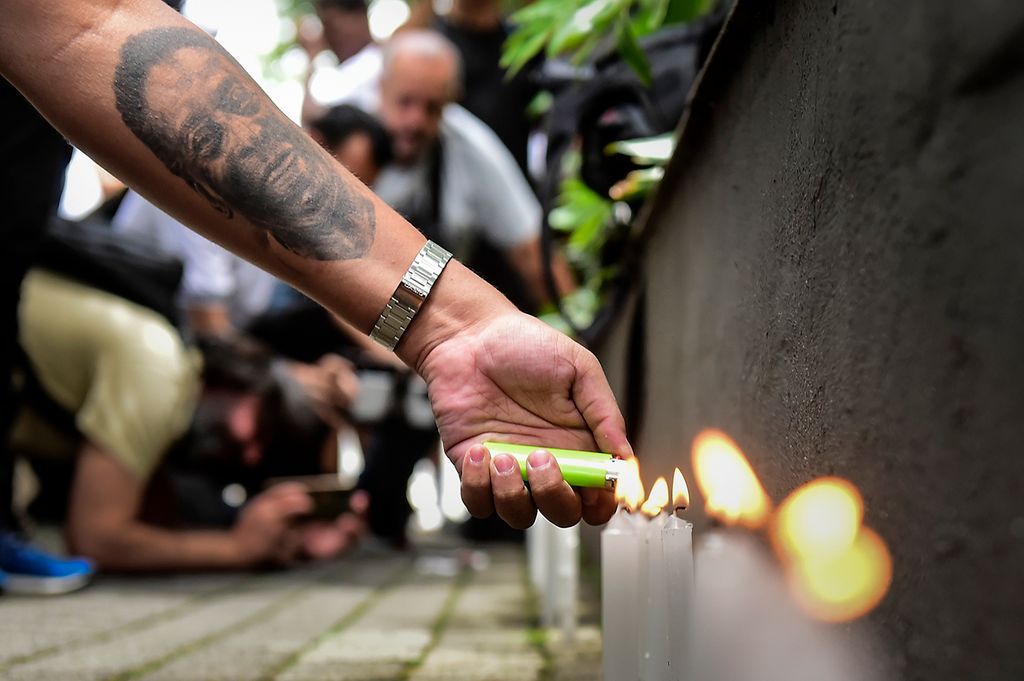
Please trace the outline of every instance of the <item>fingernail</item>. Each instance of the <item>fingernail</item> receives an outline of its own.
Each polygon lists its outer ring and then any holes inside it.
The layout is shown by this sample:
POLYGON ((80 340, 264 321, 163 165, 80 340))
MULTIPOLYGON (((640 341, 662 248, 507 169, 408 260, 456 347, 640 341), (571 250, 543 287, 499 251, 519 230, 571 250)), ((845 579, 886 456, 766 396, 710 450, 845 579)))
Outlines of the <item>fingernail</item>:
POLYGON ((498 473, 503 474, 507 474, 517 467, 517 464, 515 460, 511 455, 503 454, 493 458, 494 466, 498 473))
POLYGON ((473 447, 469 450, 469 459, 471 463, 477 464, 481 463, 484 459, 485 454, 485 450, 483 446, 478 445, 473 447))
POLYGON ((545 468, 550 464, 552 457, 549 452, 542 450, 538 450, 528 455, 528 462, 531 468, 537 470, 545 468))

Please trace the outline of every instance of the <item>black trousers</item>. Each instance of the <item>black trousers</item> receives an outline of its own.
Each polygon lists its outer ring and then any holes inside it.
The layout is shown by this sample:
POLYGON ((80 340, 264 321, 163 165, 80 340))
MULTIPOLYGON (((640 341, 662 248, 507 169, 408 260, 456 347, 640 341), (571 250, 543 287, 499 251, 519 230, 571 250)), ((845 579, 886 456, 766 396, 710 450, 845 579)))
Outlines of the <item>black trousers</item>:
POLYGON ((13 382, 14 369, 18 360, 18 310, 21 286, 37 247, 46 231, 42 226, 28 225, 18 229, 9 224, 0 234, 2 242, 0 261, 0 532, 19 529, 13 511, 13 478, 14 458, 9 446, 10 429, 18 410, 18 399, 13 382))
POLYGON ((5 122, 0 132, 0 531, 16 529, 12 511, 13 457, 9 447, 9 431, 17 410, 17 401, 12 382, 12 374, 18 354, 18 312, 21 284, 43 239, 47 220, 55 210, 64 185, 64 171, 70 159, 71 147, 23 97, 8 81, 0 77, 0 108, 5 122))
POLYGON ((416 463, 436 450, 439 438, 436 428, 420 428, 410 425, 401 414, 396 414, 377 426, 371 434, 365 456, 365 468, 359 480, 359 487, 369 494, 368 525, 374 535, 401 543, 405 538, 405 529, 412 510, 407 497, 408 483, 416 463))

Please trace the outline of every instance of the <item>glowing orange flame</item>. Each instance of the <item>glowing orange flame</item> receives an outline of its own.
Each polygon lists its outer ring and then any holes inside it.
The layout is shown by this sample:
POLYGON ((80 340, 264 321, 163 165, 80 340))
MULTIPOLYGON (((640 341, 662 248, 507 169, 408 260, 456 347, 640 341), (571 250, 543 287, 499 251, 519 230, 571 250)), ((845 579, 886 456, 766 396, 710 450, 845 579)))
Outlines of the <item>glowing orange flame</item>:
POLYGON ((754 529, 762 526, 767 519, 771 509, 771 502, 741 450, 728 436, 718 430, 706 430, 698 435, 693 446, 693 465, 699 488, 706 500, 706 512, 728 524, 738 524, 754 529))
POLYGON ((806 612, 817 619, 830 622, 848 621, 866 614, 880 602, 888 591, 892 576, 892 560, 884 541, 867 527, 861 529, 852 545, 841 554, 823 558, 814 557, 793 562, 788 572, 789 585, 797 601, 806 612))
POLYGON ((861 527, 863 516, 863 500, 857 489, 848 481, 833 477, 815 480, 797 489, 780 505, 774 524, 773 540, 777 550, 786 562, 789 585, 798 603, 813 617, 830 622, 846 621, 862 616, 876 606, 887 592, 892 577, 892 561, 886 545, 871 529, 861 527))
POLYGON ((623 505, 631 511, 637 511, 644 499, 644 489, 641 481, 638 462, 635 458, 625 460, 622 472, 616 483, 615 494, 615 499, 618 504, 623 505))
POLYGON ((646 515, 652 517, 658 515, 669 502, 669 494, 667 480, 663 477, 658 477, 652 487, 650 493, 646 501, 642 505, 640 510, 646 515))
POLYGON ((675 468, 673 476, 672 491, 672 507, 675 509, 682 509, 689 506, 689 494, 687 485, 684 477, 679 469, 675 468))
POLYGON ((848 550, 857 538, 863 516, 863 501, 857 489, 849 482, 840 478, 831 477, 817 479, 798 488, 781 504, 775 517, 773 538, 777 549, 783 558, 790 557, 801 559, 813 557, 818 560, 839 555, 848 550))

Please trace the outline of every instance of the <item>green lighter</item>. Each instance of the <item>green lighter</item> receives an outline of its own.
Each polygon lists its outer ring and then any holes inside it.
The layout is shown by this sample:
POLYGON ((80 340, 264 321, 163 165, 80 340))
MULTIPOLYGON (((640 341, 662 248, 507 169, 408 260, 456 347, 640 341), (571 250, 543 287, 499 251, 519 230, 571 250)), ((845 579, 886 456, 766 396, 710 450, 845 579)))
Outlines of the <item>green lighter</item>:
POLYGON ((561 449, 548 447, 491 442, 484 442, 492 456, 499 454, 507 454, 513 456, 519 463, 523 478, 527 480, 527 458, 532 452, 542 449, 551 453, 558 463, 564 479, 572 486, 579 487, 602 488, 613 489, 622 471, 623 460, 606 453, 561 449))

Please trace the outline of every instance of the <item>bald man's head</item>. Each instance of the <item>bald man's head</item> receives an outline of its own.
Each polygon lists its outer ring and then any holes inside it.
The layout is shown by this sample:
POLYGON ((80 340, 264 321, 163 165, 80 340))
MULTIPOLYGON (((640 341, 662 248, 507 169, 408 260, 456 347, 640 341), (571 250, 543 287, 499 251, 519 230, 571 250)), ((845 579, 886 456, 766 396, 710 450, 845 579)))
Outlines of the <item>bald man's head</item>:
POLYGON ((403 163, 411 163, 437 140, 443 107, 456 99, 460 89, 461 64, 456 48, 442 36, 432 31, 409 30, 395 35, 384 48, 380 93, 380 116, 392 136, 396 160, 403 163))

